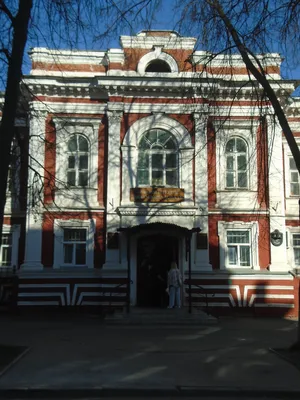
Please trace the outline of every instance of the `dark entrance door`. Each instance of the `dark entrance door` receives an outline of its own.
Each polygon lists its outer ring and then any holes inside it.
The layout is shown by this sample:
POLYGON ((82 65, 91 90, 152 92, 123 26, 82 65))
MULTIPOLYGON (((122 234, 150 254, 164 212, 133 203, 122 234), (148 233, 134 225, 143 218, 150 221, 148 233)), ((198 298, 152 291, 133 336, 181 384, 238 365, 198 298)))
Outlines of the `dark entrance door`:
POLYGON ((165 290, 167 286, 167 276, 170 265, 172 261, 176 261, 178 264, 178 239, 176 238, 165 235, 150 235, 139 238, 137 249, 137 305, 145 307, 166 307, 168 300, 165 290))

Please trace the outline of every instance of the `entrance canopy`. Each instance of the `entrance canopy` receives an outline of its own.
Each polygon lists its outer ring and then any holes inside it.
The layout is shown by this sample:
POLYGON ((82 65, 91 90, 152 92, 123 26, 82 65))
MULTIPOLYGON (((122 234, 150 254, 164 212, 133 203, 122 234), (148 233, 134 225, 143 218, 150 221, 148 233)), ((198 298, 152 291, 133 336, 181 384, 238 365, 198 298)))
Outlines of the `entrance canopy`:
POLYGON ((165 232, 166 233, 172 230, 172 232, 176 232, 182 235, 187 236, 191 235, 193 233, 200 232, 201 230, 199 227, 190 229, 174 224, 157 222, 156 223, 142 224, 129 227, 125 227, 119 228, 118 229, 119 232, 123 232, 131 235, 143 231, 147 230, 148 232, 155 231, 165 232))

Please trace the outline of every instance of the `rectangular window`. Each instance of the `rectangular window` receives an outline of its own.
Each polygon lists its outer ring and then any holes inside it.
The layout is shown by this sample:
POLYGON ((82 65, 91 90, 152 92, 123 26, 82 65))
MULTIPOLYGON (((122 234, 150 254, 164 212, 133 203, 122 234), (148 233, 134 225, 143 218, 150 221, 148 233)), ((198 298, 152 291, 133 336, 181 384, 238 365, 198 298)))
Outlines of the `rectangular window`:
POLYGON ((300 234, 293 234, 293 243, 294 261, 295 265, 299 266, 300 264, 300 234))
POLYGON ((300 194, 299 175, 294 158, 292 157, 289 158, 290 178, 290 195, 293 196, 299 196, 300 194))
POLYGON ((63 250, 64 264, 80 266, 86 264, 86 238, 87 234, 86 229, 73 229, 68 228, 64 229, 63 242, 63 250))
POLYGON ((228 262, 229 266, 242 267, 251 267, 251 259, 250 236, 250 230, 227 230, 227 246, 228 262))
POLYGON ((12 252, 12 234, 8 233, 4 233, 3 235, 2 233, 2 239, 0 245, 0 265, 5 266, 11 266, 12 252))

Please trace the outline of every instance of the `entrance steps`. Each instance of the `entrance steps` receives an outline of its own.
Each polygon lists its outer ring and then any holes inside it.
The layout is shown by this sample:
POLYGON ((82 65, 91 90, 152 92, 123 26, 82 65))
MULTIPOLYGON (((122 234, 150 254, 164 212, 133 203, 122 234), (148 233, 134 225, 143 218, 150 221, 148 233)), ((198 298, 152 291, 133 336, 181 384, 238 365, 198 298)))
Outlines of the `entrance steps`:
POLYGON ((189 308, 185 307, 178 309, 149 308, 131 307, 128 314, 125 309, 123 312, 117 312, 111 315, 106 316, 104 322, 109 325, 181 325, 196 325, 216 323, 217 319, 207 314, 200 310, 193 309, 191 314, 187 309, 189 308))

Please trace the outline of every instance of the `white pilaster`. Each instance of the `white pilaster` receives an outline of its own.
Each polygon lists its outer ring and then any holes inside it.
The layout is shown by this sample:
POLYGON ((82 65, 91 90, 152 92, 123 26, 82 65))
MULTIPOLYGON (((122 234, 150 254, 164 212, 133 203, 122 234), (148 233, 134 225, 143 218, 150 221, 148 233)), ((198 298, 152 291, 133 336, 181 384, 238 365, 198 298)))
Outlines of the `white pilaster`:
MULTIPOLYGON (((122 105, 115 103, 109 103, 108 106, 107 116, 108 120, 108 153, 107 176, 107 201, 106 205, 107 215, 107 219, 106 223, 107 229, 107 233, 114 232, 120 227, 120 220, 119 216, 116 212, 116 210, 120 205, 120 187, 121 183, 120 178, 121 178, 120 148, 120 126, 123 113, 122 105)), ((106 249, 106 261, 103 268, 115 268, 120 262, 120 256, 119 249, 106 249)))
POLYGON ((272 243, 270 244, 271 250, 271 262, 269 266, 269 271, 286 271, 289 269, 286 249, 286 238, 284 200, 284 182, 283 163, 282 140, 282 130, 280 126, 273 116, 267 116, 268 136, 268 150, 269 158, 268 156, 269 168, 268 174, 269 184, 269 198, 270 206, 269 204, 270 220, 270 234, 275 230, 277 230, 283 234, 283 241, 281 245, 275 247, 272 243))
POLYGON ((184 202, 187 203, 192 203, 193 201, 193 179, 192 172, 193 170, 192 165, 194 157, 194 149, 192 146, 191 148, 185 147, 187 148, 180 149, 181 164, 181 177, 180 181, 181 181, 180 187, 185 189, 184 190, 184 202))
POLYGON ((108 104, 108 109, 107 113, 108 121, 108 154, 107 177, 107 203, 106 205, 108 214, 114 213, 116 208, 120 205, 120 125, 123 112, 119 104, 108 104))
POLYGON ((121 200, 122 205, 130 204, 130 189, 136 186, 136 147, 128 145, 123 145, 122 148, 122 202, 121 200))
POLYGON ((22 269, 31 270, 39 270, 44 268, 41 262, 42 246, 42 215, 43 211, 42 206, 44 191, 43 187, 44 183, 44 172, 45 142, 45 124, 46 112, 31 109, 29 114, 30 122, 29 156, 28 187, 26 221, 25 257, 24 264, 20 265, 22 269))
POLYGON ((195 133, 195 205, 202 210, 207 210, 208 198, 208 191, 207 168, 207 113, 194 113, 195 133))
MULTIPOLYGON (((207 120, 208 116, 205 108, 202 113, 193 113, 195 126, 195 205, 197 208, 196 223, 201 229, 201 233, 208 235, 208 195, 207 162, 207 120)), ((196 233, 193 239, 194 252, 195 256, 193 269, 200 272, 203 271, 211 271, 212 267, 209 261, 209 249, 197 249, 196 233)))

